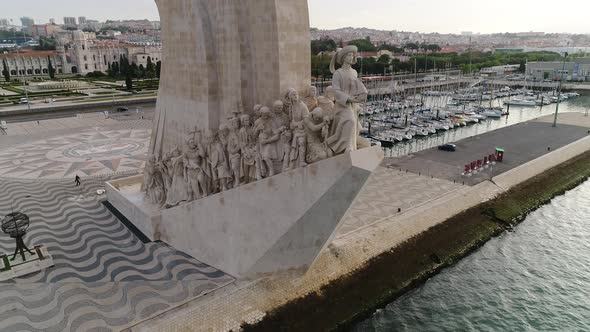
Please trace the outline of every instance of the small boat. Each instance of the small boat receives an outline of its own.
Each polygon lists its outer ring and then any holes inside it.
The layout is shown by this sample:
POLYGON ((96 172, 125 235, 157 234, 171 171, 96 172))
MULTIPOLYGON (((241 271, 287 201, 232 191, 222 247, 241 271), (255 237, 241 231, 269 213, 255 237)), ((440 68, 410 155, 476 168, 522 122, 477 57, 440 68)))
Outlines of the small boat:
POLYGON ((530 100, 517 98, 513 98, 505 102, 505 104, 511 105, 522 106, 536 106, 537 104, 535 100, 530 100))
POLYGON ((480 113, 480 114, 485 116, 489 118, 501 118, 502 114, 502 111, 500 111, 492 109, 488 109, 484 111, 480 113))

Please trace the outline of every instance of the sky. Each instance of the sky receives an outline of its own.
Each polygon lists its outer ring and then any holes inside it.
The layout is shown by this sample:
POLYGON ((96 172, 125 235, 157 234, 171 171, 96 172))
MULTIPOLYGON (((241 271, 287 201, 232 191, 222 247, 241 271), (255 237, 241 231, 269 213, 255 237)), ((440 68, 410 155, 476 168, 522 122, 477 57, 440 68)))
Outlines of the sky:
MULTIPOLYGON (((416 0, 309 0, 311 26, 324 29, 330 29, 342 27, 363 27, 386 30, 450 33, 459 33, 463 31, 471 31, 475 33, 514 32, 540 31, 549 32, 590 33, 590 0, 571 0, 563 3, 553 0, 496 0, 492 1, 470 0, 416 0)), ((46 23, 51 18, 55 18, 57 23, 63 23, 63 16, 84 16, 88 19, 95 19, 103 21, 107 19, 139 19, 160 20, 154 0, 102 0, 98 1, 78 0, 1 0, 5 3, 0 5, 0 18, 12 18, 15 25, 20 25, 20 16, 30 16, 40 23, 46 23)))

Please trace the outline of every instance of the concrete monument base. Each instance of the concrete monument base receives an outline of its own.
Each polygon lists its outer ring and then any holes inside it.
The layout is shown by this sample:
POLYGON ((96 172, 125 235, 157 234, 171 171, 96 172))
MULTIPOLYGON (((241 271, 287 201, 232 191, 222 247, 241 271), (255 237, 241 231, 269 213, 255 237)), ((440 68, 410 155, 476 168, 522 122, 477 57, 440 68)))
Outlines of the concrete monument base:
POLYGON ((52 257, 48 252, 45 246, 39 245, 32 248, 33 256, 26 251, 24 261, 19 253, 15 257, 15 261, 11 260, 12 255, 0 255, 0 282, 2 282, 10 280, 36 272, 42 271, 54 265, 52 257))
POLYGON ((372 147, 344 154, 208 197, 161 211, 161 217, 148 213, 154 209, 147 207, 145 201, 138 202, 141 177, 107 183, 107 193, 110 203, 153 240, 161 240, 201 261, 236 277, 243 277, 289 269, 306 268, 310 266, 323 248, 331 242, 344 215, 371 174, 383 160, 383 153, 380 147, 372 147))

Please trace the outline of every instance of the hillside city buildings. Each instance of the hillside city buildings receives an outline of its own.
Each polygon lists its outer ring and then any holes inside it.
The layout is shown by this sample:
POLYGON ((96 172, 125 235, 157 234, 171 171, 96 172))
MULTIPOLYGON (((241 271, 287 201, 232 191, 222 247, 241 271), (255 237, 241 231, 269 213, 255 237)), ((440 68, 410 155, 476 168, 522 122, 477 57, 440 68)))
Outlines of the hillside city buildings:
POLYGON ((63 17, 64 25, 48 24, 35 24, 34 19, 27 17, 21 17, 21 26, 15 26, 7 19, 0 19, 0 30, 9 31, 14 35, 9 39, 0 38, 0 50, 5 49, 0 54, 0 67, 6 63, 10 75, 14 78, 48 74, 50 61, 57 74, 74 74, 85 75, 97 71, 106 73, 113 62, 119 62, 121 57, 125 57, 132 63, 146 67, 149 58, 154 64, 161 60, 160 26, 158 22, 151 22, 147 20, 109 21, 103 23, 82 17, 63 17), (38 45, 42 38, 46 38, 55 44, 55 50, 34 50, 30 46, 38 45))
POLYGON ((487 52, 493 52, 499 49, 503 51, 548 51, 562 53, 568 52, 570 54, 581 52, 590 52, 590 35, 572 34, 562 33, 558 34, 539 32, 503 33, 487 34, 475 34, 471 32, 465 32, 458 34, 425 33, 401 31, 391 31, 348 27, 331 30, 312 29, 312 39, 331 39, 344 42, 357 39, 369 39, 373 43, 377 45, 385 43, 392 45, 404 45, 409 43, 424 44, 437 44, 442 48, 441 52, 445 53, 456 52, 460 53, 469 50, 487 52))
POLYGON ((0 61, 5 60, 12 77, 48 74, 49 58, 57 74, 76 74, 85 75, 92 72, 99 71, 106 73, 111 64, 120 60, 122 55, 139 66, 147 66, 148 56, 154 64, 161 60, 161 46, 145 46, 121 43, 117 41, 105 40, 99 40, 94 33, 90 33, 79 30, 64 31, 57 34, 57 46, 55 51, 23 51, 0 54, 0 61))

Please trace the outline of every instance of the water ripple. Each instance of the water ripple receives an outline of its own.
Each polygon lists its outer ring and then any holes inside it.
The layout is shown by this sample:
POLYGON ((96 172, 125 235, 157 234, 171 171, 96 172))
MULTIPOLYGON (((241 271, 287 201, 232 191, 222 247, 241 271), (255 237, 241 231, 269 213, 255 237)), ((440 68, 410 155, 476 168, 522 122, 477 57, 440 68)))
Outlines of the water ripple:
POLYGON ((490 241, 476 252, 428 281, 423 286, 406 294, 355 327, 354 331, 556 331, 590 331, 590 188, 590 181, 553 200, 551 204, 543 207, 531 214, 514 232, 508 233, 490 241))

